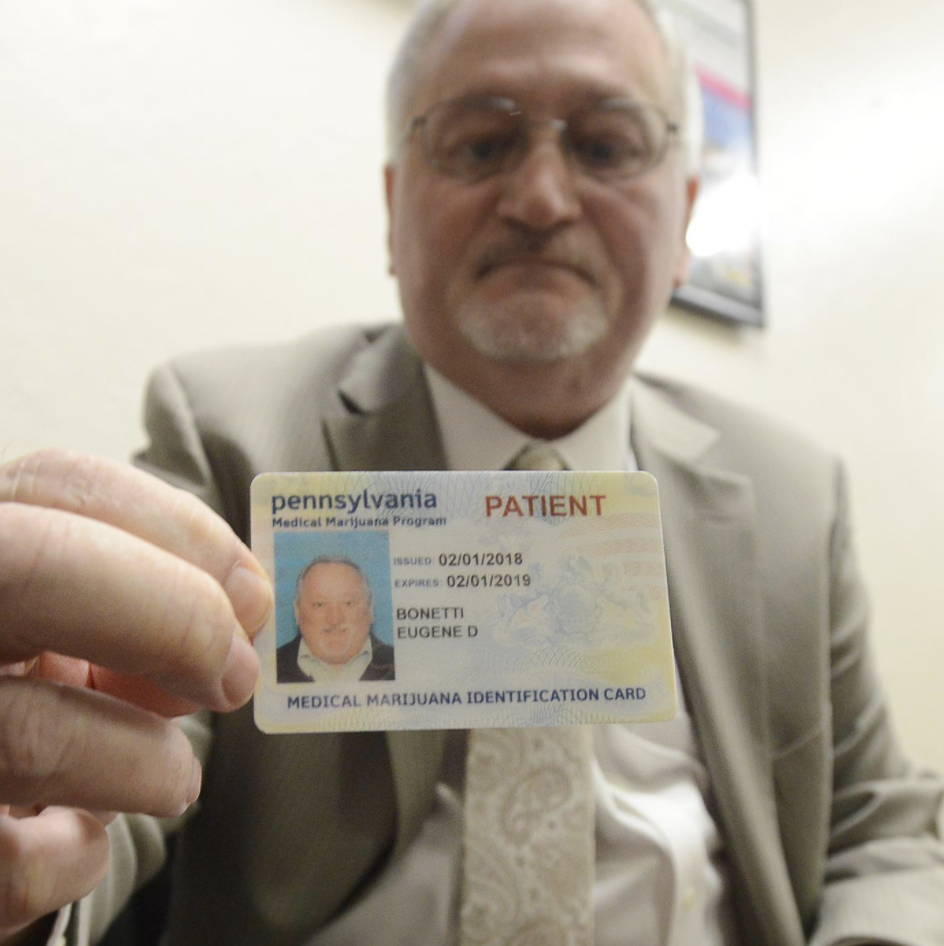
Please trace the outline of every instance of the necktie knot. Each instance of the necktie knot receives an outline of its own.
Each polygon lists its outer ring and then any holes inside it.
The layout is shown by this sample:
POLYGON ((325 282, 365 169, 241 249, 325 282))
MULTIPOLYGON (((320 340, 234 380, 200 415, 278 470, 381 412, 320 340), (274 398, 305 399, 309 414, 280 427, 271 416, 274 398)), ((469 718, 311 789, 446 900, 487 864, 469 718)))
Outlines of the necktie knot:
POLYGON ((515 456, 508 466, 508 470, 527 471, 562 471, 568 469, 567 465, 557 451, 545 444, 534 443, 527 446, 515 456))

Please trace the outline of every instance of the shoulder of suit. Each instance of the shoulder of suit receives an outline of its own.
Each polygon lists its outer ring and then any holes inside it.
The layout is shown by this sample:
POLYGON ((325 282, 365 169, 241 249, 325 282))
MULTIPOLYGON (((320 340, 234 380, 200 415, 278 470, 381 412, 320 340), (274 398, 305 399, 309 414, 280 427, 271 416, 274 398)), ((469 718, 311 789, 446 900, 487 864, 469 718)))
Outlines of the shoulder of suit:
POLYGON ((320 330, 295 338, 274 343, 233 345, 187 353, 172 360, 167 367, 174 372, 185 386, 194 390, 198 398, 212 395, 217 391, 224 391, 230 397, 236 389, 251 393, 262 390, 271 393, 274 383, 283 392, 317 385, 324 388, 334 387, 360 353, 387 336, 401 333, 398 325, 391 323, 374 326, 341 326, 320 330))
POLYGON ((392 663, 394 659, 394 647, 379 638, 371 632, 371 640, 373 660, 380 663, 392 663))
POLYGON ((276 649, 276 653, 281 656, 281 655, 290 654, 294 651, 298 651, 300 644, 301 638, 300 634, 296 634, 292 639, 282 644, 276 649))
POLYGON ((717 432, 717 436, 703 460, 707 464, 718 463, 726 468, 753 474, 760 471, 779 476, 802 475, 824 475, 830 479, 834 476, 838 460, 834 451, 824 446, 790 423, 753 407, 680 380, 640 373, 636 379, 654 394, 682 413, 717 432))
POLYGON ((396 397, 399 390, 413 389, 420 374, 418 359, 398 322, 372 327, 336 327, 279 343, 231 346, 185 354, 160 367, 151 378, 147 397, 150 411, 172 402, 175 412, 191 414, 198 430, 221 443, 249 441, 258 446, 275 444, 275 450, 266 454, 265 463, 320 463, 324 459, 306 454, 282 456, 285 448, 290 448, 288 428, 297 436, 320 429, 323 417, 332 414, 346 415, 359 409, 357 391, 381 388, 383 398, 396 397), (355 392, 349 400, 347 390, 355 392))

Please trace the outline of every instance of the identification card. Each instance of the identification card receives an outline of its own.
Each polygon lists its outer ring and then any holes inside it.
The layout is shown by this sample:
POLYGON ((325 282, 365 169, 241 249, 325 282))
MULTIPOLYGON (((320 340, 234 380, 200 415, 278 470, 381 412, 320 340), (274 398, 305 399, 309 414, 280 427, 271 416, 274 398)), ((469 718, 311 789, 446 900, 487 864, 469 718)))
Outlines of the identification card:
POLYGON ((371 472, 263 474, 252 483, 252 548, 273 579, 277 599, 272 616, 255 641, 263 669, 255 696, 255 723, 267 733, 569 725, 667 720, 676 714, 676 685, 657 483, 647 473, 507 471, 503 472, 371 472))

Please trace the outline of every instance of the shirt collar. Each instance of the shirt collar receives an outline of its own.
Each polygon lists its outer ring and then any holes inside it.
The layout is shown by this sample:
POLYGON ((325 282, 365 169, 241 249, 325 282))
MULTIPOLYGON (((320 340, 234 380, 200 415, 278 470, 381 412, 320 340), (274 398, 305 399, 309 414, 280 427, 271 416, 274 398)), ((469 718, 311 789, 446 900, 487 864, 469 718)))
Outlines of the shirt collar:
POLYGON ((630 443, 631 405, 631 386, 627 380, 616 395, 578 428, 564 437, 550 441, 538 441, 513 427, 427 364, 423 365, 441 434, 447 465, 450 470, 502 470, 526 445, 537 442, 547 443, 555 449, 571 470, 634 470, 638 468, 630 443))
POLYGON ((360 652, 342 665, 329 664, 312 654, 304 638, 300 636, 297 661, 300 669, 315 682, 324 682, 350 680, 359 680, 361 676, 369 665, 372 659, 372 642, 370 634, 360 652))

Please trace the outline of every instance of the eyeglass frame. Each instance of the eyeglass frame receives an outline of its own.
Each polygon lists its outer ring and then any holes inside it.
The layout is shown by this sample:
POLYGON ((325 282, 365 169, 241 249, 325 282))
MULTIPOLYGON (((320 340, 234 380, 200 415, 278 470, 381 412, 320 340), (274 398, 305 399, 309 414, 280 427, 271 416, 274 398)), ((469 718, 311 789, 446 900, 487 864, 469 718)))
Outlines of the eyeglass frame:
POLYGON ((537 121, 523 120, 520 126, 513 155, 516 155, 507 166, 476 175, 446 168, 431 154, 425 131, 430 115, 437 110, 465 102, 469 104, 496 105, 510 117, 525 117, 525 110, 512 99, 500 96, 469 96, 443 100, 435 103, 422 114, 411 119, 401 139, 400 151, 406 147, 419 129, 424 130, 421 139, 424 157, 429 166, 450 177, 475 182, 517 169, 526 157, 530 144, 529 133, 532 128, 548 125, 557 132, 560 147, 571 166, 575 164, 567 136, 568 128, 575 118, 598 109, 645 109, 656 113, 664 124, 666 134, 661 146, 650 163, 638 170, 618 175, 597 174, 577 164, 579 172, 603 182, 630 180, 641 176, 659 165, 665 158, 670 147, 682 143, 680 123, 671 120, 661 106, 655 104, 622 97, 609 97, 601 99, 590 106, 574 110, 568 119, 554 118, 537 121))

